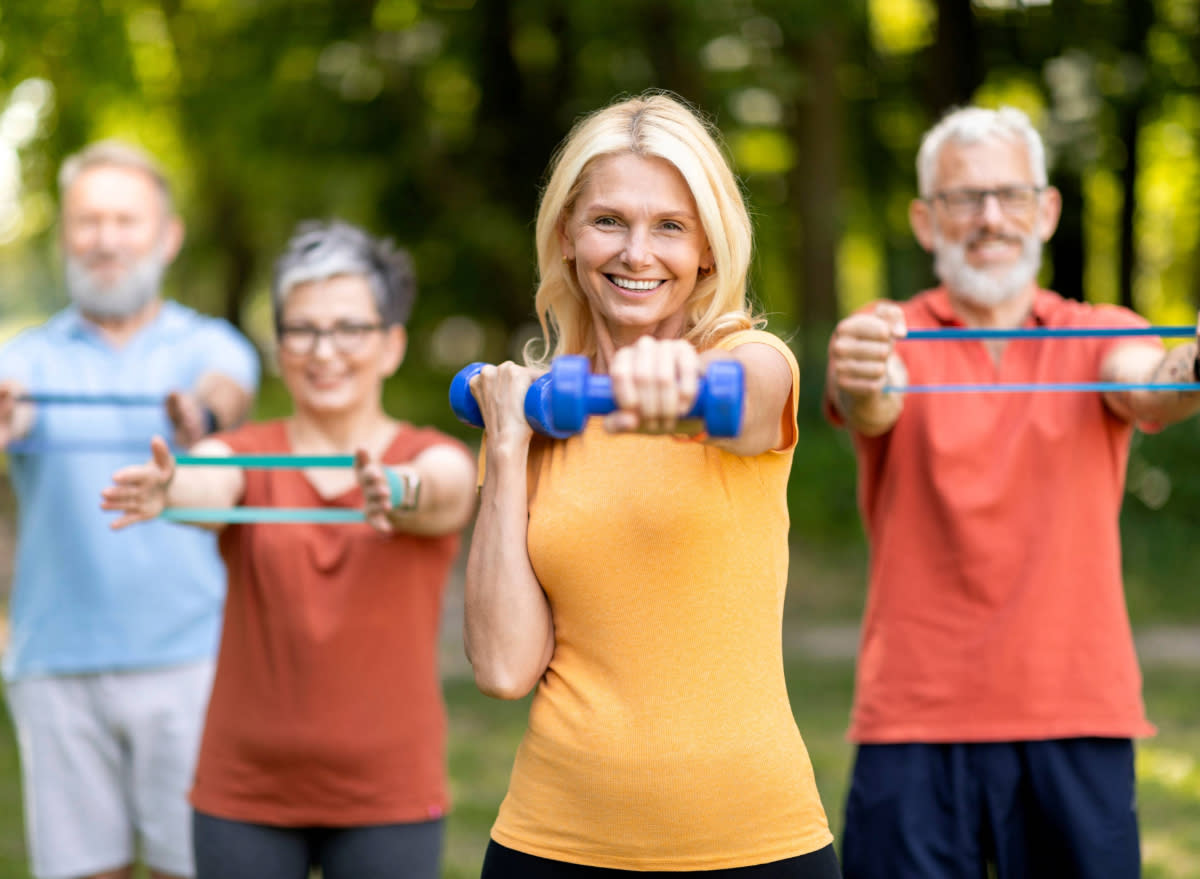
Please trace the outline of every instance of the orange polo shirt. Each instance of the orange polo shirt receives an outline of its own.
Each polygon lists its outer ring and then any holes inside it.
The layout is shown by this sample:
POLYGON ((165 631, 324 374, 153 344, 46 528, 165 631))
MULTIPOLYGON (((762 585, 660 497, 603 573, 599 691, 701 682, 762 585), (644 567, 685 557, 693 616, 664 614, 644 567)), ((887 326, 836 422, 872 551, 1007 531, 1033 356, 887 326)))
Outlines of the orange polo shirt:
MULTIPOLYGON (((854 435, 859 475, 859 502, 871 549, 869 584, 849 737, 859 743, 995 741, 1090 736, 1133 737, 1153 734, 1141 698, 1141 679, 1124 600, 1118 524, 1132 425, 1112 414, 1098 393, 1011 393, 908 394, 896 426, 877 439, 854 435)), ((896 345, 912 384, 1096 381, 1106 353, 1128 337, 1009 340, 997 367, 981 341, 906 341, 896 345)), ((1053 327, 1145 326, 1137 314, 1112 306, 1089 306, 1040 290, 1025 325, 1053 327)), ((902 303, 909 329, 961 326, 943 288, 902 303)))

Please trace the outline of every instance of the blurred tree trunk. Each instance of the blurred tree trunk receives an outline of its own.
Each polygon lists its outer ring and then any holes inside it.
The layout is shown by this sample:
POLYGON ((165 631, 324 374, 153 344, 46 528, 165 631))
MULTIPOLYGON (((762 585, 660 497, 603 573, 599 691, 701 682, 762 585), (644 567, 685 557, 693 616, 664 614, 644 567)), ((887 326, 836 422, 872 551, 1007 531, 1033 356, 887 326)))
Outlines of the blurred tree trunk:
POLYGON ((935 120, 952 107, 969 103, 985 78, 979 36, 971 0, 936 0, 937 22, 935 40, 929 51, 929 62, 923 82, 924 103, 935 120))
POLYGON ((796 244, 798 283, 797 313, 805 339, 814 343, 805 345, 800 356, 811 365, 823 361, 823 347, 815 343, 826 336, 839 316, 837 259, 841 236, 841 157, 843 150, 843 100, 837 75, 844 49, 844 32, 831 24, 815 31, 797 46, 798 67, 806 71, 808 81, 813 84, 796 104, 796 135, 794 140, 798 147, 798 159, 787 180, 799 221, 799 240, 796 244))
MULTIPOLYGON (((487 181, 489 203, 503 205, 515 216, 533 223, 540 190, 550 158, 565 133, 559 118, 572 86, 570 33, 564 9, 558 7, 543 23, 555 38, 558 49, 553 68, 527 80, 513 55, 514 33, 513 4, 510 0, 493 0, 482 5, 483 31, 480 42, 479 81, 481 92, 477 133, 473 159, 479 179, 487 181)), ((529 319, 531 310, 528 264, 497 259, 485 267, 486 275, 494 279, 498 296, 493 299, 505 324, 511 328, 529 319)))
POLYGON ((646 33, 653 35, 654 50, 648 53, 654 70, 656 83, 677 94, 714 116, 716 107, 709 108, 705 91, 702 85, 701 69, 690 52, 685 56, 682 50, 687 44, 676 6, 669 3, 654 3, 647 8, 648 22, 646 33))
POLYGON ((178 30, 181 7, 179 0, 161 0, 161 8, 174 46, 179 78, 179 116, 183 137, 188 144, 201 145, 196 151, 197 197, 200 201, 199 215, 206 220, 198 231, 224 260, 223 283, 216 302, 209 301, 207 310, 220 315, 240 329, 243 325, 243 308, 251 293, 250 287, 257 265, 257 253, 250 229, 249 209, 244 191, 233 168, 224 164, 226 159, 236 162, 237 156, 225 156, 213 149, 204 149, 213 123, 203 108, 207 59, 196 56, 187 50, 188 42, 180 39, 178 30))
POLYGON ((1062 167, 1056 171, 1054 182, 1062 196, 1062 212, 1058 227, 1048 246, 1052 256, 1053 274, 1049 286, 1064 297, 1080 301, 1084 300, 1085 237, 1084 232, 1084 220, 1085 208, 1080 174, 1073 164, 1062 167))
POLYGON ((1125 161, 1121 171, 1122 202, 1119 227, 1119 304, 1134 309, 1134 285, 1137 261, 1135 220, 1137 179, 1140 169, 1139 141, 1141 124, 1149 99, 1148 74, 1146 67, 1147 39, 1155 21, 1154 0, 1125 0, 1127 20, 1118 43, 1122 53, 1122 61, 1133 80, 1127 93, 1117 102, 1116 111, 1119 140, 1124 145, 1125 161))
POLYGON ((1124 147, 1125 161, 1121 171, 1122 200, 1119 223, 1119 279, 1119 304, 1134 309, 1134 283, 1137 257, 1135 220, 1137 179, 1140 166, 1138 145, 1143 102, 1139 99, 1122 105, 1117 109, 1119 137, 1124 147))
MULTIPOLYGON (((217 250, 224 255, 225 262, 222 309, 222 316, 235 326, 243 327, 243 309, 251 293, 251 284, 257 265, 256 251, 248 230, 247 211, 242 192, 228 181, 219 179, 209 183, 208 189, 215 221, 211 230, 217 250)), ((208 168, 206 172, 220 174, 219 170, 208 168)))

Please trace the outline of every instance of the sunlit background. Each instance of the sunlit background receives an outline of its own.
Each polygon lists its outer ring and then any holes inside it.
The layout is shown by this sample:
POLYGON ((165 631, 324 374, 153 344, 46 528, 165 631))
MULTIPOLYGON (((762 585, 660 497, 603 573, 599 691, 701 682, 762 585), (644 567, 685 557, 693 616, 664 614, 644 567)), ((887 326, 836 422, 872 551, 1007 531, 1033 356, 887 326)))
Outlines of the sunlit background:
MULTIPOLYGON (((386 389, 391 412, 478 439, 449 415, 445 386, 468 361, 515 358, 532 332, 533 222, 542 173, 573 120, 621 95, 665 87, 694 102, 720 126, 754 213, 757 238, 752 294, 803 362, 802 434, 790 488, 793 545, 789 620, 852 623, 861 609, 865 549, 855 509, 853 461, 846 438, 822 423, 817 405, 829 328, 847 310, 878 297, 904 298, 933 282, 928 258, 913 242, 907 219, 919 136, 949 107, 970 102, 1014 105, 1028 111, 1047 139, 1052 181, 1064 193, 1064 219, 1046 254, 1043 282, 1067 296, 1129 305, 1157 324, 1194 324, 1200 294, 1197 137, 1200 132, 1200 0, 580 0, 8 0, 0 5, 0 340, 65 305, 56 239, 56 171, 62 159, 92 139, 116 135, 149 148, 165 165, 189 231, 185 248, 168 277, 168 295, 239 324, 255 340, 270 371, 272 352, 266 286, 272 260, 298 219, 337 215, 392 237, 413 252, 420 280, 408 361, 386 389)), ((1131 613, 1138 626, 1200 622, 1200 518, 1199 429, 1195 422, 1135 441, 1122 524, 1131 613)), ((1148 688, 1167 735, 1140 750, 1148 877, 1200 877, 1200 749, 1193 672, 1157 673, 1148 688)), ((473 876, 522 720, 519 706, 489 707, 461 680, 450 685, 456 799, 447 876, 473 876)), ((788 669, 823 791, 835 812, 848 751, 843 740, 849 664, 788 669)), ((14 748, 0 745, 0 877, 23 876, 20 838, 14 748)), ((279 415, 287 405, 276 381, 267 380, 257 415, 279 415)))

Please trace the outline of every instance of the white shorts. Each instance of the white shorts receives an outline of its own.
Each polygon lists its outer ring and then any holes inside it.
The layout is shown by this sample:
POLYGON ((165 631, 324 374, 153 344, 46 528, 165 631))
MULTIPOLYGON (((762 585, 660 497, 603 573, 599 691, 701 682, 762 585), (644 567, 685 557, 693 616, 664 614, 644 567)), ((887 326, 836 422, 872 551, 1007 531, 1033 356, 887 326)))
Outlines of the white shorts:
POLYGON ((17 734, 22 770, 26 830, 32 872, 39 879, 64 879, 111 870, 135 862, 139 839, 143 862, 153 870, 186 877, 194 875, 191 835, 191 811, 188 800, 214 669, 212 660, 153 670, 28 678, 8 683, 7 694, 17 734))

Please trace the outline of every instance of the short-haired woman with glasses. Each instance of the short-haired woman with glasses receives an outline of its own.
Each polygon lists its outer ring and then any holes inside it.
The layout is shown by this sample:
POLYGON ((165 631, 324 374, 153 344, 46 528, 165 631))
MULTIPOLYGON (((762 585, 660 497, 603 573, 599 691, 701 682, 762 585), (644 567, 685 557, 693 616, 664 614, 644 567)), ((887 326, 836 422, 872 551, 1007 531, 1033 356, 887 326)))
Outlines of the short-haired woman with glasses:
POLYGON ((318 865, 326 879, 439 876, 444 814, 448 805, 445 759, 446 722, 436 662, 441 593, 475 503, 475 463, 465 446, 438 431, 398 421, 385 414, 381 400, 383 383, 402 363, 415 284, 408 255, 344 222, 302 223, 277 262, 272 291, 281 375, 294 405, 290 417, 246 426, 201 442, 191 451, 216 457, 252 453, 356 455, 355 469, 250 470, 234 467, 177 468, 164 441, 155 439, 150 462, 117 472, 102 506, 122 512, 115 529, 156 517, 165 507, 287 506, 365 509, 367 524, 215 524, 229 579, 222 644, 192 795, 198 879, 303 879, 318 865))

